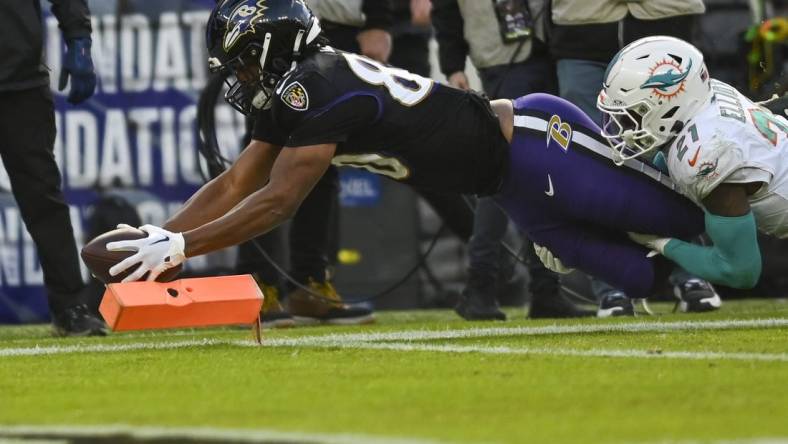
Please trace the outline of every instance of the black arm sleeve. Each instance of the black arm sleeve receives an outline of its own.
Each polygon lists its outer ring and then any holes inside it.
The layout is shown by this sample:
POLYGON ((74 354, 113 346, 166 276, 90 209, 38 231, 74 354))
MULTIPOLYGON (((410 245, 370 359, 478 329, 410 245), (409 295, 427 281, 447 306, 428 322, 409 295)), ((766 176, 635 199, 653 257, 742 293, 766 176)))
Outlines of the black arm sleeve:
POLYGON ((65 39, 69 39, 86 37, 90 37, 91 31, 90 12, 87 5, 86 0, 49 0, 52 5, 51 10, 58 20, 60 28, 65 39))
POLYGON ((252 132, 252 139, 270 143, 277 146, 284 146, 287 141, 288 135, 283 132, 274 122, 271 109, 257 112, 254 120, 254 124, 252 132))
POLYGON ((389 0, 364 0, 362 4, 362 10, 365 15, 366 19, 363 29, 382 29, 388 31, 391 27, 393 23, 393 17, 392 6, 389 0))
POLYGON ((439 45, 439 62, 441 71, 447 76, 459 71, 464 71, 465 67, 465 60, 469 50, 468 45, 464 38, 464 24, 457 0, 433 0, 432 20, 436 33, 436 38, 439 45))

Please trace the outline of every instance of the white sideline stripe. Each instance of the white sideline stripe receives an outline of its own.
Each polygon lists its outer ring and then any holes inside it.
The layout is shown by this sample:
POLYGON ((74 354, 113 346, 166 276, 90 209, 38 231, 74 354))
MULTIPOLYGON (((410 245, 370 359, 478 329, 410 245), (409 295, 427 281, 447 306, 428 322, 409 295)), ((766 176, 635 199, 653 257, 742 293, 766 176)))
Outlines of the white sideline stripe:
POLYGON ((145 350, 165 350, 181 348, 229 344, 229 342, 210 339, 203 339, 201 340, 178 341, 172 342, 112 344, 97 344, 60 346, 56 345, 52 346, 37 346, 25 348, 10 348, 0 349, 0 357, 37 356, 44 355, 101 352, 111 352, 145 350))
MULTIPOLYGON (((537 327, 495 327, 454 330, 417 330, 375 333, 332 334, 294 338, 269 339, 264 341, 264 345, 279 347, 318 346, 336 347, 345 344, 357 344, 381 341, 414 341, 493 337, 593 333, 648 332, 662 332, 688 330, 716 330, 750 328, 775 328, 788 326, 788 318, 770 318, 768 319, 704 321, 657 322, 612 323, 576 325, 552 325, 537 327)), ((219 345, 252 346, 257 345, 251 341, 206 339, 166 342, 145 342, 118 344, 88 344, 40 346, 15 348, 0 348, 0 358, 11 357, 94 352, 112 352, 142 350, 163 350, 179 348, 219 345)))
MULTIPOLYGON (((598 357, 681 359, 698 360, 734 360, 780 362, 788 362, 788 353, 743 353, 676 351, 654 351, 631 349, 584 349, 516 347, 500 346, 424 344, 403 342, 331 341, 314 341, 307 338, 299 339, 277 339, 264 342, 264 347, 302 347, 405 351, 441 352, 446 353, 475 353, 505 355, 540 355, 598 357)), ((208 339, 162 343, 130 343, 132 344, 39 347, 23 349, 7 349, 0 351, 0 357, 31 356, 78 353, 135 351, 136 350, 167 350, 194 347, 220 345, 243 347, 258 347, 254 341, 224 341, 208 339)))
POLYGON ((228 429, 197 427, 192 428, 178 427, 141 427, 126 425, 78 426, 61 426, 22 425, 18 426, 0 426, 0 443, 4 442, 4 435, 23 434, 27 437, 39 437, 44 438, 48 435, 57 434, 67 435, 73 437, 97 437, 102 436, 125 435, 140 439, 163 438, 200 438, 220 441, 245 442, 274 442, 293 443, 316 442, 323 444, 435 444, 443 441, 403 438, 393 438, 353 434, 326 434, 291 432, 272 430, 250 429, 228 429))
POLYGON ((333 343, 321 343, 303 344, 307 346, 356 349, 403 351, 415 351, 453 353, 474 353, 504 355, 544 355, 590 357, 639 358, 705 360, 733 360, 779 362, 788 362, 788 353, 740 353, 718 352, 666 351, 654 351, 631 349, 589 349, 516 347, 500 346, 420 344, 392 342, 377 343, 371 342, 337 342, 333 343))
MULTIPOLYGON (((264 342, 265 347, 303 347, 406 351, 415 351, 453 353, 474 353, 508 355, 544 355, 594 357, 687 359, 691 360, 734 360, 780 362, 788 362, 788 353, 746 353, 728 352, 656 351, 632 349, 582 349, 561 348, 470 345, 425 344, 413 341, 407 342, 375 342, 367 340, 350 340, 346 337, 342 340, 326 340, 320 336, 291 339, 272 339, 264 342)), ((248 340, 215 340, 206 339, 185 341, 157 343, 137 343, 106 345, 99 344, 85 345, 38 347, 0 350, 0 357, 27 356, 76 353, 133 351, 134 350, 160 350, 219 345, 243 347, 258 347, 255 342, 248 340)), ((433 336, 426 339, 451 339, 451 337, 437 338, 433 336)))
POLYGON ((768 318, 764 319, 701 321, 684 321, 672 322, 646 321, 622 323, 589 324, 577 325, 561 325, 557 324, 535 327, 530 326, 512 327, 492 327, 449 330, 417 330, 371 333, 330 334, 317 336, 308 336, 292 339, 280 339, 280 341, 293 341, 294 345, 299 345, 299 341, 306 340, 317 342, 366 341, 414 341, 490 337, 548 335, 592 333, 616 333, 663 332, 689 330, 718 330, 756 328, 771 328, 788 327, 788 318, 768 318))
MULTIPOLYGON (((739 320, 693 321, 660 322, 655 320, 609 324, 589 324, 569 326, 557 324, 535 327, 504 327, 462 328, 454 330, 412 330, 376 333, 353 333, 304 336, 300 338, 319 339, 330 341, 343 339, 372 341, 387 340, 421 340, 463 338, 494 336, 541 335, 587 333, 622 332, 642 332, 692 330, 718 330, 744 328, 776 328, 788 326, 788 318, 765 318, 761 319, 739 320), (448 336, 456 331, 458 336, 448 336)), ((188 336, 194 336, 204 333, 200 328, 189 330, 152 330, 118 334, 116 338, 129 339, 146 339, 188 336)), ((3 342, 9 343, 29 342, 30 339, 17 338, 3 342)), ((0 346, 0 357, 3 350, 0 346)))
MULTIPOLYGON (((387 438, 354 434, 319 434, 257 429, 226 429, 197 427, 193 428, 177 427, 161 427, 120 425, 74 426, 18 425, 20 426, 0 426, 0 443, 6 442, 2 434, 25 434, 31 437, 39 436, 43 437, 53 434, 65 434, 74 437, 101 437, 122 434, 141 439, 164 438, 201 438, 217 440, 231 440, 235 442, 251 442, 270 441, 300 443, 314 441, 324 444, 354 444, 359 443, 382 444, 430 444, 447 443, 445 441, 399 438, 387 438)), ((788 444, 788 437, 757 437, 753 438, 710 440, 666 440, 653 442, 653 444, 788 444)), ((56 442, 51 439, 43 442, 56 442)), ((21 442, 34 442, 26 440, 21 442)))

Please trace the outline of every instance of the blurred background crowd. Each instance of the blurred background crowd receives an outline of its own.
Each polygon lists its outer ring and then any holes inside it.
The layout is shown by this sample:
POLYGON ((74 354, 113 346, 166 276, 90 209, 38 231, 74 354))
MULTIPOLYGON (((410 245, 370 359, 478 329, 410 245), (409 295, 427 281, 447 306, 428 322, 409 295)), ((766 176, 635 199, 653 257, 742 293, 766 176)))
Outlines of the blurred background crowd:
MULTIPOLYGON (((527 306, 531 318, 590 316, 596 311, 579 308, 579 302, 595 305, 606 298, 625 298, 621 291, 577 272, 560 278, 541 265, 527 239, 516 232, 504 213, 490 200, 409 188, 364 171, 330 168, 290 224, 247 244, 191 262, 184 275, 253 273, 268 296, 263 319, 271 326, 292 325, 291 311, 316 310, 347 323, 370 322, 374 309, 454 307, 459 299, 471 297, 494 300, 502 305, 527 306)), ((725 81, 757 101, 786 93, 786 44, 788 21, 783 0, 308 0, 332 45, 464 89, 477 89, 492 98, 514 98, 538 91, 558 95, 576 104, 599 124, 602 118, 594 105, 608 61, 622 46, 647 35, 670 35, 690 41, 702 51, 712 77, 725 81)), ((55 90, 57 78, 50 79, 54 95, 56 127, 55 156, 62 172, 65 196, 78 245, 119 223, 159 223, 203 182, 239 153, 251 123, 222 103, 222 79, 211 78, 204 66, 204 25, 213 0, 90 0, 93 59, 98 79, 97 94, 76 106, 55 90)), ((6 175, 0 174, 0 303, 0 323, 35 322, 47 319, 47 292, 32 240, 25 230, 6 175)), ((747 292, 716 288, 724 297, 785 297, 788 293, 788 243, 764 237, 760 240, 765 264, 760 284, 747 292)), ((45 56, 54 73, 66 64, 56 17, 45 14, 45 56)), ((707 291, 677 269, 658 297, 672 298, 676 291, 707 291)), ((94 311, 103 287, 93 280, 85 291, 94 311)), ((38 249, 62 249, 55 238, 38 249)), ((484 319, 503 319, 503 313, 485 314, 484 319)), ((458 313, 469 319, 478 318, 472 311, 458 313)), ((90 280, 83 266, 82 279, 90 280)))

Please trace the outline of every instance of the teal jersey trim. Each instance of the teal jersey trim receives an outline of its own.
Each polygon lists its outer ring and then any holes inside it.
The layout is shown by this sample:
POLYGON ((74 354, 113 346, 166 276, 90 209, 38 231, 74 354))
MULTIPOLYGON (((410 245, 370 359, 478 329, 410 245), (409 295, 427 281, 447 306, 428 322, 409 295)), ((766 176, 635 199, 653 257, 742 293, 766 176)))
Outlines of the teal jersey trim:
POLYGON ((753 288, 761 275, 762 263, 757 238, 757 227, 754 215, 750 212, 743 216, 735 217, 723 217, 706 212, 705 217, 706 232, 715 245, 708 247, 693 244, 673 238, 665 247, 664 255, 680 265, 690 273, 706 280, 736 288, 753 288))
POLYGON ((667 160, 665 155, 662 151, 658 151, 655 155, 652 161, 653 166, 660 171, 665 174, 669 174, 669 170, 667 164, 667 160))

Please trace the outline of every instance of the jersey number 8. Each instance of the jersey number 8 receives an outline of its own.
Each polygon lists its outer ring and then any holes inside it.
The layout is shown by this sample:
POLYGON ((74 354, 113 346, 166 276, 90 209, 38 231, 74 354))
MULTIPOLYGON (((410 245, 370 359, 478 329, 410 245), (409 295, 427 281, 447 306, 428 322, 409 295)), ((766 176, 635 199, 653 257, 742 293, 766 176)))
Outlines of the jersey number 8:
POLYGON ((413 106, 419 103, 430 93, 433 83, 432 79, 427 79, 404 70, 383 65, 370 59, 351 53, 343 53, 349 66, 356 76, 367 83, 374 85, 384 85, 393 99, 406 106, 413 106))

